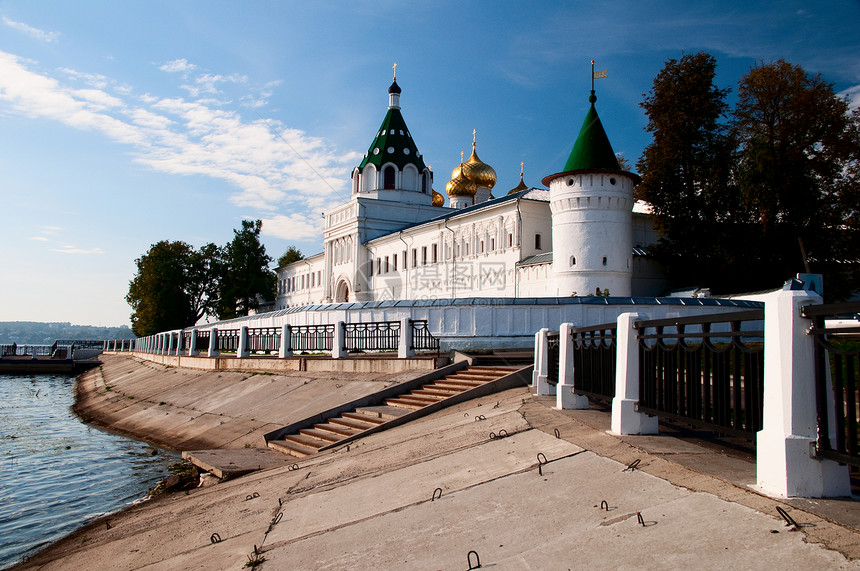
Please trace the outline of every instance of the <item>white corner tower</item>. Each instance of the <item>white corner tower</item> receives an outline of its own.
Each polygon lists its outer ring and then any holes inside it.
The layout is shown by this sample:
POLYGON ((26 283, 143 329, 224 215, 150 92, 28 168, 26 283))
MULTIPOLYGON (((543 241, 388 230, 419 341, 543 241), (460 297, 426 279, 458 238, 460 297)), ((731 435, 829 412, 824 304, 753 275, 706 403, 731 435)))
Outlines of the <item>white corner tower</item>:
POLYGON ((553 272, 558 297, 597 295, 631 296, 632 276, 632 227, 633 189, 640 179, 635 174, 622 170, 595 109, 596 96, 593 88, 589 100, 591 105, 572 150, 562 172, 548 176, 541 182, 550 188, 550 206, 552 214, 553 272))

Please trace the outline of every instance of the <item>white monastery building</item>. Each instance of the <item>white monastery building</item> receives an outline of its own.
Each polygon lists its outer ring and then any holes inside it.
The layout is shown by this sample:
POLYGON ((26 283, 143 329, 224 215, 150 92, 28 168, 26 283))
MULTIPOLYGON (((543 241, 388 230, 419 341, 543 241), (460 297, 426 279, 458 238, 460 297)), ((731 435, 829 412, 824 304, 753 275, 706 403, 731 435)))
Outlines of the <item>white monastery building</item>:
POLYGON ((456 167, 446 187, 448 207, 443 195, 432 189, 433 178, 400 112, 400 88, 395 79, 389 88, 389 108, 362 162, 352 171, 351 199, 325 214, 324 252, 279 268, 276 309, 325 303, 462 298, 525 298, 585 296, 655 296, 666 287, 661 270, 648 258, 645 248, 657 240, 646 204, 634 202, 633 190, 640 177, 621 169, 595 108, 596 97, 593 89, 589 98, 591 105, 567 161, 560 172, 545 177, 542 181, 550 190, 526 187, 521 171, 520 184, 497 199, 492 194, 497 182, 496 171, 478 158, 474 140, 470 158, 456 167))

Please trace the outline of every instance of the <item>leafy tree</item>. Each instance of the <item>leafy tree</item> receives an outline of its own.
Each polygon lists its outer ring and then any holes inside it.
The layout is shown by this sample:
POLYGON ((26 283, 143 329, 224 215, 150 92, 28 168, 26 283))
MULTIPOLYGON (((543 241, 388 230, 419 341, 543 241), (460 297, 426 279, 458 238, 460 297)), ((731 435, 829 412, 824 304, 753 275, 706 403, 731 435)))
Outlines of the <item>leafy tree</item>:
POLYGON ((224 247, 220 261, 220 297, 217 316, 222 320, 245 315, 258 307, 260 298, 267 300, 273 299, 275 294, 276 276, 269 268, 272 258, 266 254, 265 248, 259 238, 262 227, 261 220, 252 221, 242 220, 242 230, 234 230, 234 239, 224 247))
POLYGON ((149 251, 135 261, 138 271, 130 283, 126 300, 134 310, 131 316, 132 330, 136 335, 143 336, 163 331, 191 326, 211 311, 214 298, 210 269, 210 265, 217 252, 217 247, 210 243, 197 251, 183 241, 160 241, 150 247, 149 251))
POLYGON ((304 258, 303 254, 296 247, 291 245, 286 251, 278 260, 278 268, 282 267, 294 262, 301 260, 304 258))
MULTIPOLYGON (((800 67, 781 60, 753 67, 740 81, 733 125, 740 142, 740 185, 744 201, 761 225, 763 243, 774 262, 772 269, 788 277, 799 271, 824 273, 844 255, 844 240, 856 243, 856 234, 844 231, 857 217, 858 163, 860 159, 859 114, 849 112, 848 103, 836 95, 831 84, 824 81, 821 76, 808 74, 800 67)), ((854 287, 837 279, 828 285, 836 286, 838 298, 854 287)))
POLYGON ((726 225, 742 221, 742 213, 733 178, 733 144, 725 120, 727 110, 726 97, 731 90, 715 87, 716 59, 709 54, 701 52, 668 60, 655 79, 651 90, 640 105, 650 119, 646 128, 654 137, 636 165, 643 178, 636 191, 636 197, 650 202, 661 239, 654 252, 665 264, 671 276, 720 289, 716 281, 722 280, 735 233, 727 231, 726 225))

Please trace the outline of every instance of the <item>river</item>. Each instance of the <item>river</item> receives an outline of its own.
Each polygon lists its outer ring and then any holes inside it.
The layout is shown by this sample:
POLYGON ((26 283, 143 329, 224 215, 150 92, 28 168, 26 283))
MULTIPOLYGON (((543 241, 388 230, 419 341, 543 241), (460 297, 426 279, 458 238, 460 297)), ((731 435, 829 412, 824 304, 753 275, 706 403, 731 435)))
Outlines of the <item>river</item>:
POLYGON ((0 539, 0 569, 4 569, 28 557, 43 547, 60 539, 94 518, 117 511, 146 496, 149 489, 168 474, 168 466, 178 460, 178 455, 129 438, 97 429, 82 422, 71 410, 74 400, 75 377, 57 375, 11 376, 0 375, 0 539))

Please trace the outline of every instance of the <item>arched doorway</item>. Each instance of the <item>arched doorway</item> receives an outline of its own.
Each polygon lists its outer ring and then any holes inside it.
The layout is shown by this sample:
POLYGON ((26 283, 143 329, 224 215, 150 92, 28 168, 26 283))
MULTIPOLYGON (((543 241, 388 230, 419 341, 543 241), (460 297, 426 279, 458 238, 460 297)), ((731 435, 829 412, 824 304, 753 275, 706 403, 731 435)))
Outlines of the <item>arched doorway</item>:
POLYGON ((343 280, 338 283, 336 290, 335 297, 335 302, 349 302, 349 287, 346 281, 343 280))

